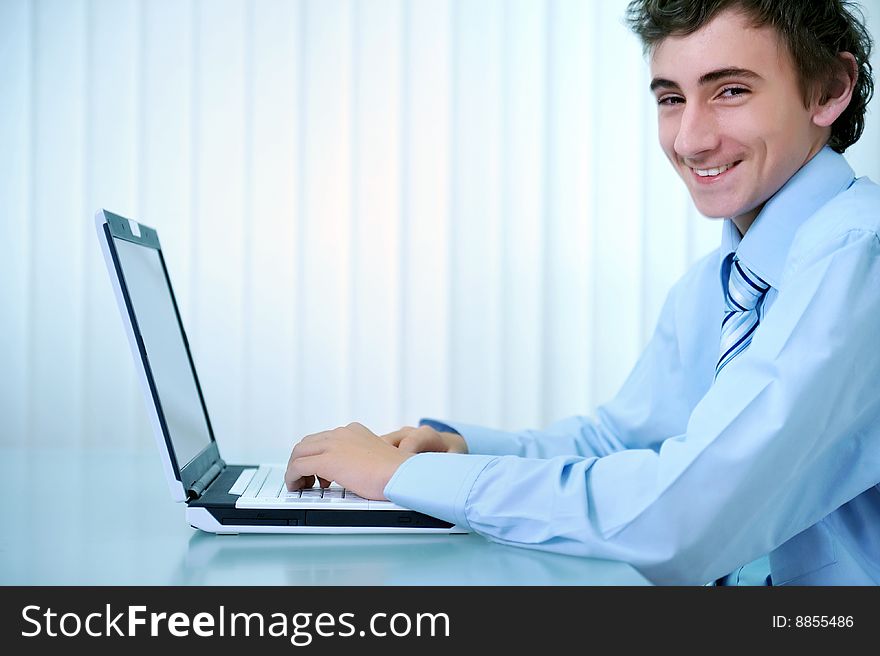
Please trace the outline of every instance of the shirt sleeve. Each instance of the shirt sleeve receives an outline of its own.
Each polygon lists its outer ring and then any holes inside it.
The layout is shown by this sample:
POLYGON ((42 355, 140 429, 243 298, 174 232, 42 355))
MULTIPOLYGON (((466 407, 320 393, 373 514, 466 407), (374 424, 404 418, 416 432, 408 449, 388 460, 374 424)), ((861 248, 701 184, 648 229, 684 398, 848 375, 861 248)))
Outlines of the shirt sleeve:
POLYGON ((384 491, 391 500, 459 524, 498 542, 558 552, 631 562, 647 579, 660 584, 702 584, 769 552, 880 481, 880 433, 875 426, 880 407, 876 390, 880 372, 880 352, 875 341, 880 331, 880 248, 875 232, 855 230, 840 236, 801 259, 796 271, 789 275, 747 350, 727 366, 695 408, 682 434, 671 434, 658 449, 634 448, 597 456, 562 455, 549 458, 474 455, 418 454, 401 466, 384 491))
POLYGON ((676 327, 677 306, 681 287, 689 281, 683 280, 672 289, 665 302, 652 337, 620 390, 611 401, 598 407, 594 417, 578 415, 562 419, 541 430, 531 429, 512 432, 452 421, 424 418, 420 422, 441 431, 456 432, 464 437, 470 454, 509 455, 544 459, 563 455, 602 456, 626 449, 641 448, 657 450, 664 438, 684 430, 692 405, 684 391, 683 371, 676 327))

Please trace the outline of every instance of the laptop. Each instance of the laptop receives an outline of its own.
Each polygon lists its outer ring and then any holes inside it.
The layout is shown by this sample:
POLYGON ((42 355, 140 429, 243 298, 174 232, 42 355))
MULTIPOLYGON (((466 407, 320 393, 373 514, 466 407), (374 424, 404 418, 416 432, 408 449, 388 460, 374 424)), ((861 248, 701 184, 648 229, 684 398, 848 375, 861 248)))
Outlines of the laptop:
POLYGON ((172 498, 186 506, 186 519, 192 527, 216 534, 265 533, 467 533, 463 528, 390 502, 364 499, 335 484, 326 489, 316 488, 287 492, 283 479, 285 465, 235 465, 224 462, 216 440, 156 229, 101 209, 95 214, 98 236, 129 342, 172 498))

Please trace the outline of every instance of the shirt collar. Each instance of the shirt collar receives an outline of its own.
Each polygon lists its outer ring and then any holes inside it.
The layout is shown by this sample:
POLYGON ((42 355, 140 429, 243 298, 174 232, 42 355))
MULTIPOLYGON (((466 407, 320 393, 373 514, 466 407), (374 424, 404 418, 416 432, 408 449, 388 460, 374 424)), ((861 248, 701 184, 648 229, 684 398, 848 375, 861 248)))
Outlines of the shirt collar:
POLYGON ((741 237, 738 230, 732 220, 726 219, 722 234, 721 263, 733 251, 754 272, 773 287, 779 289, 782 273, 792 241, 800 225, 832 198, 851 185, 855 174, 843 156, 825 146, 793 175, 766 203, 745 235, 741 237))

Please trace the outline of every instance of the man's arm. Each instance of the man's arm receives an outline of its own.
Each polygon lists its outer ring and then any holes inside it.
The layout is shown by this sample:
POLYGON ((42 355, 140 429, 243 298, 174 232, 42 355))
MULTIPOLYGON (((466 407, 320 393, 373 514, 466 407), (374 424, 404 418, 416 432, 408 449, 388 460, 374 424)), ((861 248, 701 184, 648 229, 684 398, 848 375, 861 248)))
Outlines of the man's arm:
MULTIPOLYGON (((358 423, 305 437, 294 447, 289 460, 286 479, 289 490, 312 486, 317 476, 324 487, 335 480, 364 497, 384 499, 384 488, 399 465, 413 454, 427 452, 450 454, 516 455, 524 457, 547 458, 562 454, 581 456, 603 455, 629 448, 657 448, 665 435, 683 428, 690 410, 685 384, 675 322, 678 288, 688 282, 686 275, 668 295, 652 338, 620 391, 612 401, 598 409, 596 421, 580 415, 564 419, 541 431, 507 432, 454 422, 446 423, 424 418, 419 428, 405 427, 380 438, 358 423)), ((713 261, 718 256, 712 253, 700 265, 713 261)))
POLYGON ((399 467, 384 492, 394 502, 452 521, 500 542, 566 553, 627 561, 656 583, 675 584, 704 583, 767 553, 880 481, 880 432, 876 424, 880 409, 876 388, 880 375, 880 352, 875 343, 880 330, 880 246, 874 231, 850 231, 809 254, 788 279, 748 350, 731 363, 696 406, 684 431, 670 434, 659 449, 630 449, 599 457, 562 456, 549 459, 433 454, 416 454, 399 467))

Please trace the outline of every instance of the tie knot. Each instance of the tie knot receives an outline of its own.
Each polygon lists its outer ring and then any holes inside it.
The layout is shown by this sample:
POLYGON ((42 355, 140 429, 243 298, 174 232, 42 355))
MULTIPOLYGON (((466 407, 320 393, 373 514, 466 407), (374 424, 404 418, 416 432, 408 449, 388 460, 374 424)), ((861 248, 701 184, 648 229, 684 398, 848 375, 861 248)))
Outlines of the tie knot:
POLYGON ((734 256, 731 263, 726 296, 727 305, 731 311, 749 311, 754 310, 770 286, 761 278, 734 256))

